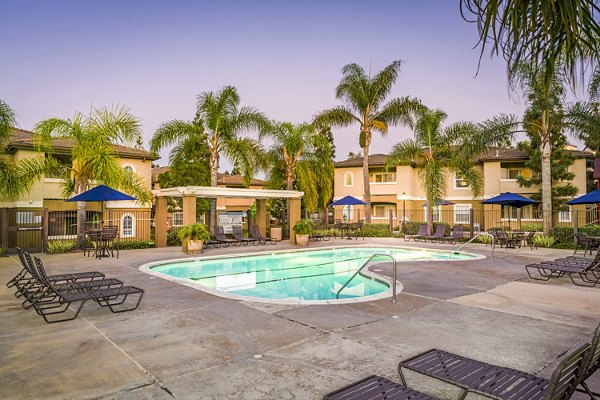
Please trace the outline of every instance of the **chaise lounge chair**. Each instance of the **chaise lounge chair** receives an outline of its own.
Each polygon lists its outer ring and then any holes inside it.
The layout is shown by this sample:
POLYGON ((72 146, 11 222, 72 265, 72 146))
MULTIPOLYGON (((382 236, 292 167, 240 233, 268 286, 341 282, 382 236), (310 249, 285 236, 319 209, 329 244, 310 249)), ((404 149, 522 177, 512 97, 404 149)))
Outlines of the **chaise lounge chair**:
POLYGON ((277 244, 277 239, 273 238, 269 238, 263 237, 260 231, 260 229, 258 225, 253 225, 250 227, 250 231, 252 238, 257 240, 260 245, 266 245, 267 242, 269 242, 273 245, 277 244))
POLYGON ((258 243, 256 239, 252 238, 245 238, 243 235, 243 231, 241 226, 239 225, 234 225, 233 227, 232 225, 234 239, 238 241, 242 244, 248 245, 248 244, 252 243, 256 245, 258 245, 258 243))
POLYGON ((460 243, 464 238, 464 226, 462 225, 455 225, 453 228, 450 236, 445 236, 440 239, 442 241, 447 241, 451 243, 449 244, 455 244, 456 242, 460 243))
POLYGON ((531 279, 545 281, 554 278, 559 278, 568 275, 574 284, 580 286, 593 287, 600 283, 600 256, 596 255, 595 259, 583 260, 578 260, 575 258, 560 259, 553 261, 547 261, 537 264, 529 264, 525 266, 526 271, 531 279), (578 283, 574 278, 574 275, 578 275, 582 283, 578 283))
POLYGON ((114 313, 136 310, 139 305, 143 296, 144 290, 133 286, 126 286, 104 289, 61 290, 52 282, 48 279, 40 259, 34 256, 34 260, 39 275, 51 294, 56 297, 54 301, 41 304, 34 303, 33 307, 38 314, 42 316, 47 323, 51 323, 62 322, 75 319, 77 317, 83 306, 88 300, 93 300, 101 306, 109 308, 114 313), (70 305, 79 302, 74 314, 69 317, 56 319, 49 316, 66 313, 70 305), (117 306, 123 305, 130 295, 139 296, 133 306, 122 308, 117 306))
POLYGON ((418 233, 415 235, 405 235, 404 238, 405 241, 410 241, 410 239, 412 239, 416 242, 418 238, 419 239, 427 236, 427 224, 421 224, 419 227, 418 233))
POLYGON ((417 391, 383 377, 373 375, 323 396, 323 400, 392 400, 437 400, 436 398, 417 391))
POLYGON ((241 242, 237 240, 234 239, 230 239, 225 236, 224 230, 222 226, 218 226, 217 228, 217 232, 215 233, 215 237, 216 241, 220 242, 223 246, 227 247, 230 245, 234 245, 241 246, 241 242))
POLYGON ((523 399, 534 400, 567 399, 571 397, 579 385, 593 398, 593 393, 585 383, 586 379, 598 370, 598 364, 600 360, 600 326, 598 326, 590 344, 581 345, 562 359, 555 369, 550 380, 544 379, 528 373, 509 368, 493 365, 437 349, 432 349, 403 361, 399 363, 398 369, 402 383, 406 384, 402 369, 413 371, 458 386, 464 390, 461 400, 470 392, 501 400, 523 399))
POLYGON ((447 225, 445 224, 438 224, 435 231, 433 235, 423 237, 423 240, 428 240, 432 242, 437 240, 442 241, 445 235, 445 233, 447 225))

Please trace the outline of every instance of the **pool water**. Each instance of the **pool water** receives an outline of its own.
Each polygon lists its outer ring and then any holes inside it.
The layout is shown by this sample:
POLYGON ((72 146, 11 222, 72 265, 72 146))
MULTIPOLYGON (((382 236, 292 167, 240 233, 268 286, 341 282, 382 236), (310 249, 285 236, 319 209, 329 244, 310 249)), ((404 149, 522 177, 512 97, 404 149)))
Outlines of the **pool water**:
MULTIPOLYGON (((417 249, 364 247, 352 248, 334 248, 305 251, 280 252, 267 254, 225 257, 176 261, 152 266, 150 271, 193 282, 216 291, 235 295, 266 299, 293 299, 305 301, 318 300, 335 300, 337 292, 352 275, 375 253, 391 254, 401 265, 402 261, 451 260, 476 259, 477 255, 417 249)), ((358 274, 340 294, 338 299, 346 299, 379 294, 389 289, 388 284, 358 274)), ((381 262, 390 262, 389 258, 381 256, 381 262)))

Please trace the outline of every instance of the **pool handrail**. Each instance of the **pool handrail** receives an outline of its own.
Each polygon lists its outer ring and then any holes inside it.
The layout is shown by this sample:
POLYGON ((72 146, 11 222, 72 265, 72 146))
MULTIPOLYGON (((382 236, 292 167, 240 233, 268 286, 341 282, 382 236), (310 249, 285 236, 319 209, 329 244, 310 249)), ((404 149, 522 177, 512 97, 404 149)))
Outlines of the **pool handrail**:
POLYGON ((397 261, 392 255, 384 253, 377 253, 370 256, 368 260, 352 275, 336 293, 336 299, 339 299, 340 294, 347 286, 361 271, 365 267, 370 263, 373 258, 382 256, 391 258, 393 262, 393 281, 392 285, 393 291, 392 298, 392 302, 397 302, 397 281, 396 277, 397 273, 396 266, 397 268, 397 261))
POLYGON ((458 254, 460 251, 462 249, 468 244, 472 242, 477 238, 480 236, 487 236, 492 238, 492 247, 491 260, 495 259, 494 258, 495 244, 495 236, 489 233, 485 232, 480 232, 477 234, 472 238, 468 241, 461 245, 458 249, 453 252, 453 254, 458 254))

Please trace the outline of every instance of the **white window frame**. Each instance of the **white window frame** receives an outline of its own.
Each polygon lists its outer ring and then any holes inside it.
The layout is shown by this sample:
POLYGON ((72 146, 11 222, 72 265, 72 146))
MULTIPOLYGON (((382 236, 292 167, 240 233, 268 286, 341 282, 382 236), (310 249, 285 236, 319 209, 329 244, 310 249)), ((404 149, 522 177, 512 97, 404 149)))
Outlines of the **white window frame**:
POLYGON ((351 221, 353 221, 354 213, 354 209, 352 205, 345 205, 342 212, 343 220, 344 222, 351 221))
POLYGON ((132 172, 135 174, 137 173, 136 170, 135 166, 132 164, 126 163, 128 164, 124 164, 122 167, 125 171, 127 168, 131 168, 132 172))
POLYGON ((353 187, 354 177, 354 175, 352 171, 346 171, 344 175, 344 187, 353 187), (347 180, 348 176, 350 179, 350 184, 347 184, 348 178, 347 180))
POLYGON ((176 211, 172 213, 172 226, 177 227, 183 226, 183 212, 179 211, 176 211))
POLYGON ((558 221, 563 223, 567 223, 571 222, 572 209, 571 206, 567 205, 568 208, 564 210, 559 210, 558 217, 558 221))
POLYGON ((396 173, 394 172, 373 172, 375 173, 371 173, 372 181, 369 183, 378 185, 393 184, 397 183, 396 180, 396 173), (392 180, 388 181, 376 182, 376 176, 378 176, 379 175, 383 176, 386 175, 391 175, 392 180))
POLYGON ((465 179, 460 177, 458 173, 455 173, 454 178, 454 189, 459 190, 468 190, 469 188, 469 187, 465 179), (458 186, 456 182, 461 181, 465 182, 465 186, 458 186))
POLYGON ((472 205, 470 204, 454 204, 454 208, 453 212, 454 216, 454 223, 457 224, 461 224, 465 225, 470 223, 470 210, 472 209, 472 205), (465 214, 467 217, 466 221, 461 220, 462 217, 463 219, 465 214))
MULTIPOLYGON (((434 206, 433 213, 433 222, 435 223, 440 222, 441 214, 441 206, 437 205, 438 206, 434 206)), ((428 215, 428 205, 424 206, 424 222, 429 222, 427 221, 428 215)))
POLYGON ((120 221, 120 232, 121 230, 120 235, 122 238, 135 238, 136 236, 136 219, 134 215, 130 213, 126 213, 121 216, 120 221), (125 218, 127 218, 128 217, 132 218, 131 219, 131 234, 125 234, 125 218))

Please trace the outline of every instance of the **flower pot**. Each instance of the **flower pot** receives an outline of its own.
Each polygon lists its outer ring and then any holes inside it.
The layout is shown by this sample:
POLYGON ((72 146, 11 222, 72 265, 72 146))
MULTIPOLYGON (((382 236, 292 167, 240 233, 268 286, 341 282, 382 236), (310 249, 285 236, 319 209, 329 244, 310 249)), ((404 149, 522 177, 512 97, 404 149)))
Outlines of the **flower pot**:
POLYGON ((281 241, 282 239, 282 228, 280 227, 274 227, 270 229, 271 234, 271 238, 274 239, 278 240, 276 241, 281 241))
POLYGON ((185 253, 189 254, 202 253, 203 245, 203 241, 201 240, 184 240, 182 244, 182 248, 185 253))
POLYGON ((298 235, 297 233, 296 238, 296 244, 300 246, 308 246, 309 238, 310 235, 298 235))

